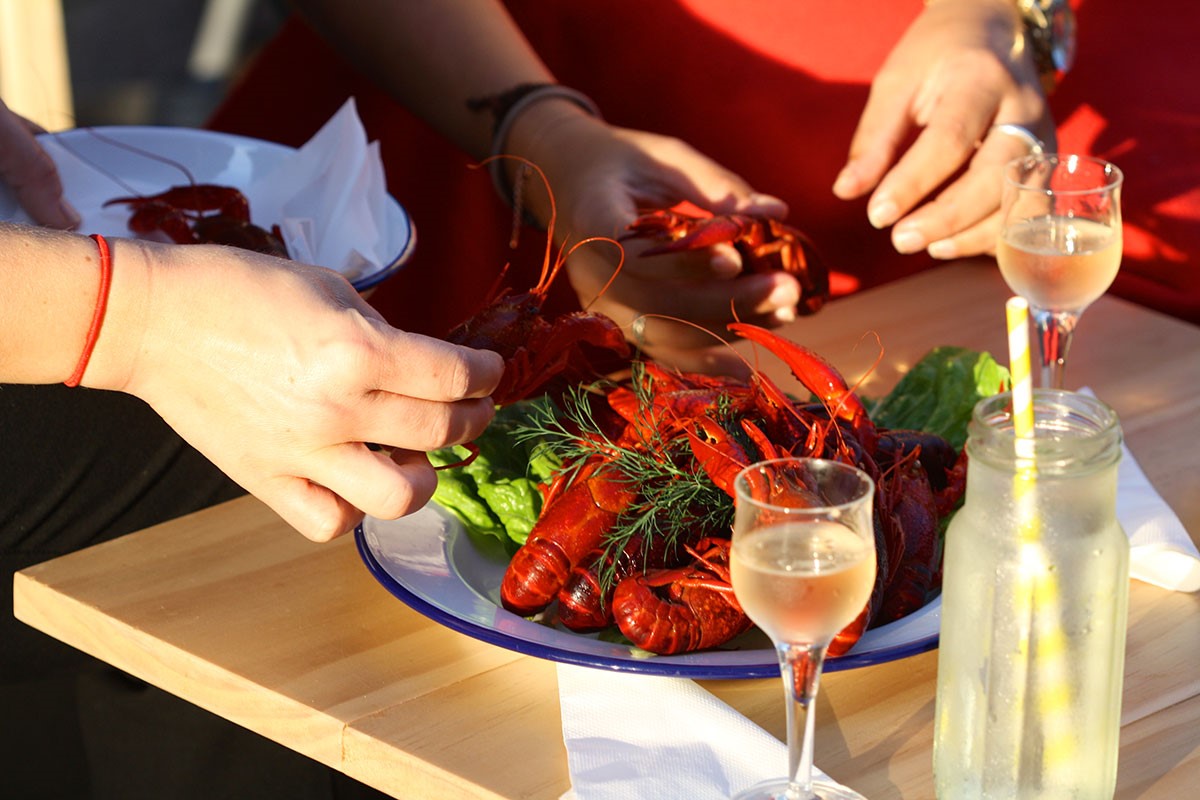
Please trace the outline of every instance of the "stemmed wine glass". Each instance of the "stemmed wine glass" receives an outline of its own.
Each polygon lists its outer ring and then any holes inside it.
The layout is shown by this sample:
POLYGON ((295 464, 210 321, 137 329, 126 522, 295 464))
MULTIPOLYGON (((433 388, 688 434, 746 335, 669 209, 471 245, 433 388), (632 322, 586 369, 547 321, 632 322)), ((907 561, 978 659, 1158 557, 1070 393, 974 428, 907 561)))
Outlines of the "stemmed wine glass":
POLYGON ((1121 170, 1109 162, 1080 155, 1036 153, 1006 164, 997 255, 1000 271, 1011 289, 1028 301, 1037 329, 1042 358, 1042 386, 1063 389, 1065 362, 1077 322, 1085 309, 1108 289, 1119 270, 1122 248, 1120 194, 1123 178, 1121 170))
POLYGON ((735 509, 730 564, 734 593, 745 612, 773 641, 778 654, 787 698, 788 777, 756 785, 736 796, 735 800, 862 800, 861 795, 836 784, 812 780, 814 706, 825 653, 834 636, 857 618, 868 601, 875 581, 876 561, 872 514, 874 483, 868 475, 853 466, 825 459, 789 458, 759 462, 742 470, 735 479, 735 509))

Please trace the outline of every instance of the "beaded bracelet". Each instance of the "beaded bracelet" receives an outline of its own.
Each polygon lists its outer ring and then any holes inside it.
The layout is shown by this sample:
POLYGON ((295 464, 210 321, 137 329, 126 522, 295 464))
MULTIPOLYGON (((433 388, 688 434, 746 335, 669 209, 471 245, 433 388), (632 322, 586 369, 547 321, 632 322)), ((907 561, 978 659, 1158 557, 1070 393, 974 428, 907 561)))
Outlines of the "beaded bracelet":
POLYGON ((100 256, 100 285, 95 308, 82 353, 73 373, 64 383, 69 387, 78 386, 87 367, 96 344, 105 317, 112 277, 112 262, 109 247, 104 237, 93 233, 90 237, 96 242, 100 256))
POLYGON ((586 95, 572 88, 552 83, 524 83, 491 97, 470 99, 467 104, 472 111, 489 110, 495 119, 490 154, 493 158, 489 163, 489 172, 496 190, 506 203, 513 204, 514 189, 507 181, 503 160, 495 157, 503 154, 505 142, 515 121, 524 110, 542 100, 556 98, 569 100, 594 117, 601 119, 602 115, 596 103, 586 95))

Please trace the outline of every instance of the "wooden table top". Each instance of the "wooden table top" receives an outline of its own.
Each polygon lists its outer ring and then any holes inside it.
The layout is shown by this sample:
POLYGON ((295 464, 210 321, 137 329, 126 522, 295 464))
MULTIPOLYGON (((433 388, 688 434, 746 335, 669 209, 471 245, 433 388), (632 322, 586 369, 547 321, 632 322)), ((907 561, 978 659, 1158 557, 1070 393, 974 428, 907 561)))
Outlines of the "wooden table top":
MULTIPOLYGON (((15 613, 20 619, 119 668, 397 797, 558 798, 570 785, 561 728, 555 665, 466 637, 434 623, 400 603, 368 574, 349 536, 328 544, 308 543, 254 498, 243 498, 27 569, 15 577, 15 613)), ((1068 370, 1069 386, 1087 385, 1119 412, 1130 450, 1193 537, 1200 535, 1199 456, 1193 452, 1200 414, 1200 328, 1106 296, 1084 314, 1068 370)), ((843 300, 791 326, 788 335, 819 351, 854 382, 870 370, 883 346, 882 360, 863 382, 863 394, 880 394, 934 344, 988 349, 1003 361, 1005 287, 991 261, 950 265, 843 300)), ((1172 593, 1132 580, 1117 798, 1177 798, 1195 792, 1200 766, 1200 594, 1172 593)), ((816 764, 871 798, 930 798, 936 652, 824 676, 817 714, 816 764)), ((777 680, 702 681, 703 686, 782 739, 783 703, 777 680)))

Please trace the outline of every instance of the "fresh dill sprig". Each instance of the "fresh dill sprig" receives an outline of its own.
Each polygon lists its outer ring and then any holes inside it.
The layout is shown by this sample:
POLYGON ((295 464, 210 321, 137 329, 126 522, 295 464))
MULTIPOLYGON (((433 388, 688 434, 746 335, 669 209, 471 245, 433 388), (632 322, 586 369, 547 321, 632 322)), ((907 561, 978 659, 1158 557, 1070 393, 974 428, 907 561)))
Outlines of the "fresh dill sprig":
MULTIPOLYGON (((630 483, 638 488, 638 497, 604 536, 603 551, 596 566, 603 592, 610 591, 627 559, 640 549, 639 563, 656 550, 671 554, 704 535, 720 535, 728 533, 733 513, 732 498, 714 485, 693 456, 685 432, 686 425, 670 417, 674 409, 655 406, 653 381, 636 363, 629 384, 637 403, 633 427, 604 423, 598 416, 597 403, 605 403, 611 383, 574 388, 563 396, 561 407, 550 404, 540 405, 524 426, 515 432, 519 441, 534 439, 537 447, 545 447, 562 461, 565 469, 578 471, 587 460, 599 456, 605 464, 592 477, 630 483)), ((719 417, 729 405, 720 398, 712 414, 719 417)))

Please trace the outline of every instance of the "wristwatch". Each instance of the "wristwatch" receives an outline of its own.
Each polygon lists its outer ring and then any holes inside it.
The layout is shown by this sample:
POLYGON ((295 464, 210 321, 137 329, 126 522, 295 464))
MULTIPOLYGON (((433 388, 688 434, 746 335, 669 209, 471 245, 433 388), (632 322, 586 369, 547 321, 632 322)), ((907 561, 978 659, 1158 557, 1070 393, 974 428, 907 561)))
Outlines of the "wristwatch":
POLYGON ((1061 78, 1071 67, 1074 61, 1076 45, 1076 26, 1074 13, 1068 0, 1016 0, 1025 28, 1025 43, 1029 49, 1047 95, 1052 92, 1061 78))

